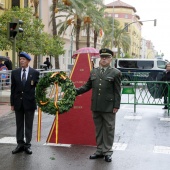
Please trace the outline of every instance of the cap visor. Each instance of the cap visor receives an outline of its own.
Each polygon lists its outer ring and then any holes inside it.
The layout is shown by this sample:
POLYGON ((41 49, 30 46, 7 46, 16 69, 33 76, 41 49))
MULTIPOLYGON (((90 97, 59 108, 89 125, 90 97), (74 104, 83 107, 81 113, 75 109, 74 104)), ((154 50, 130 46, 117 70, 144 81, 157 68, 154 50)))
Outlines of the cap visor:
POLYGON ((103 53, 101 54, 99 55, 101 56, 113 56, 109 53, 103 53))

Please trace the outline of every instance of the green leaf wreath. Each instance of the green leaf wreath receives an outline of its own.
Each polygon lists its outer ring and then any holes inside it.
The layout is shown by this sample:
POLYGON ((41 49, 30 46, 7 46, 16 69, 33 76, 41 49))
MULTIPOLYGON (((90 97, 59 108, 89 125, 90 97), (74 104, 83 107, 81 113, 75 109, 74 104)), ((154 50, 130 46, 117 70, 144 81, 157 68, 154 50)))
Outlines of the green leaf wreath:
POLYGON ((72 108, 76 97, 76 91, 73 83, 67 76, 66 78, 66 73, 61 71, 62 72, 54 73, 47 73, 44 77, 40 78, 39 82, 36 88, 36 100, 39 106, 43 112, 53 115, 56 115, 57 110, 59 113, 60 114, 65 112, 72 108), (53 98, 47 98, 47 87, 48 89, 51 85, 55 85, 53 84, 58 84, 59 87, 61 87, 61 91, 65 93, 64 94, 62 98, 55 103, 55 99, 53 98))

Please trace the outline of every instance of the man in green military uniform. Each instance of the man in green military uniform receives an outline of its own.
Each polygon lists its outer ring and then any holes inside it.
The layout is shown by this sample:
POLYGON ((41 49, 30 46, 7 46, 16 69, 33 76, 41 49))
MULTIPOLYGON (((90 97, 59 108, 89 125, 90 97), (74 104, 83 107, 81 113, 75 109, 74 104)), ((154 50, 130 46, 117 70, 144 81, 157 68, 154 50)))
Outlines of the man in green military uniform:
POLYGON ((91 97, 92 102, 91 109, 93 113, 93 118, 96 130, 96 137, 97 149, 95 153, 88 158, 93 159, 104 158, 106 162, 111 162, 112 160, 111 155, 112 157, 113 152, 112 147, 114 139, 115 125, 115 120, 116 114, 120 106, 121 96, 121 72, 115 68, 112 68, 110 65, 112 58, 114 54, 111 50, 104 48, 99 51, 100 53, 100 66, 101 67, 95 68, 91 71, 90 76, 86 84, 76 89, 77 93, 77 95, 84 93, 92 89, 92 99, 91 97))

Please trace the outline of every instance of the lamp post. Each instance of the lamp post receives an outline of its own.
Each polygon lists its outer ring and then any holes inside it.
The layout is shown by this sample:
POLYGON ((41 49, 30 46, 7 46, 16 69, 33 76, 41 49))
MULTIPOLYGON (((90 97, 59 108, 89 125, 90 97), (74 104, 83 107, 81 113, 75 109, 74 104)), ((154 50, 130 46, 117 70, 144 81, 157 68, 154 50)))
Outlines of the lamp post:
MULTIPOLYGON (((142 21, 138 20, 140 21, 135 21, 128 24, 120 31, 118 40, 120 41, 120 37, 121 35, 128 26, 135 23, 138 23, 143 22, 141 23, 146 22, 154 21, 154 25, 155 27, 157 23, 157 19, 153 19, 155 20, 146 20, 142 21)), ((120 55, 120 48, 119 47, 120 47, 118 43, 118 55, 119 57, 120 55)))
POLYGON ((113 17, 112 22, 112 35, 111 48, 112 50, 114 47, 114 0, 113 1, 113 14, 112 19, 113 17))
MULTIPOLYGON (((39 0, 39 18, 42 19, 42 0, 39 0)), ((38 57, 38 61, 37 65, 38 64, 37 66, 39 69, 42 62, 42 54, 40 54, 38 57)), ((42 45, 41 43, 40 48, 40 49, 42 53, 42 45)), ((40 32, 41 32, 41 31, 40 30, 40 32)))

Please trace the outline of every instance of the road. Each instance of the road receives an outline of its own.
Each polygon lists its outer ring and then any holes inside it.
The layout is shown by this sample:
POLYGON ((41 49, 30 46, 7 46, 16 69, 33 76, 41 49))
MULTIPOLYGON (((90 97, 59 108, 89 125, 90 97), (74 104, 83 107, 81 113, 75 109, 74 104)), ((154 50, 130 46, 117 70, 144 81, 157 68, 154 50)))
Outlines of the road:
POLYGON ((121 105, 121 108, 117 114, 116 125, 115 139, 113 147, 114 148, 114 152, 111 163, 106 163, 103 159, 95 160, 89 160, 89 155, 95 152, 96 148, 91 146, 69 145, 65 147, 61 146, 56 146, 44 145, 51 127, 54 117, 47 114, 43 114, 42 123, 42 138, 40 142, 36 142, 37 122, 37 113, 35 116, 33 137, 32 144, 33 155, 29 155, 21 153, 12 156, 11 151, 16 147, 15 138, 15 120, 14 113, 11 113, 4 116, 0 117, 0 148, 1 152, 0 157, 0 170, 169 170, 170 166, 170 118, 168 115, 167 110, 163 110, 161 106, 137 106, 137 110, 135 114, 133 110, 133 105, 121 105))

